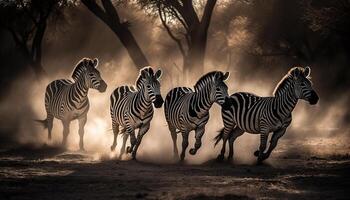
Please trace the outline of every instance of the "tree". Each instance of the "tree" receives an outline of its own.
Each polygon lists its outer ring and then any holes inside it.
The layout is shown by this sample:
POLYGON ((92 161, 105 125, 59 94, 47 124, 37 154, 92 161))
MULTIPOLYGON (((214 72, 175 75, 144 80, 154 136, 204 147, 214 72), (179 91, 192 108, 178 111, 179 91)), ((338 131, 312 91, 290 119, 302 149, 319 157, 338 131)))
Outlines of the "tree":
POLYGON ((131 31, 129 29, 130 23, 127 21, 121 21, 118 13, 116 8, 110 0, 101 0, 102 7, 94 0, 82 0, 82 2, 88 9, 108 26, 117 36, 123 45, 126 49, 130 57, 137 68, 142 68, 142 67, 150 65, 146 57, 142 51, 131 31))
POLYGON ((204 61, 206 49, 208 31, 213 11, 217 1, 215 0, 208 0, 204 2, 199 2, 195 3, 191 0, 137 0, 137 3, 147 12, 158 15, 161 22, 171 39, 175 41, 183 58, 183 67, 187 73, 195 74, 199 74, 203 72, 204 61), (203 7, 201 17, 198 13, 201 7, 203 7))
POLYGON ((0 3, 0 25, 11 33, 13 39, 20 52, 24 56, 38 78, 40 78, 46 74, 42 64, 42 43, 49 19, 59 17, 61 13, 61 9, 70 4, 74 4, 74 1, 64 0, 6 0, 0 3))
POLYGON ((302 5, 304 10, 303 17, 304 20, 308 26, 312 31, 320 34, 324 38, 328 38, 332 37, 335 38, 336 42, 348 50, 350 41, 349 37, 350 31, 350 1, 346 0, 322 1, 303 0, 302 5))

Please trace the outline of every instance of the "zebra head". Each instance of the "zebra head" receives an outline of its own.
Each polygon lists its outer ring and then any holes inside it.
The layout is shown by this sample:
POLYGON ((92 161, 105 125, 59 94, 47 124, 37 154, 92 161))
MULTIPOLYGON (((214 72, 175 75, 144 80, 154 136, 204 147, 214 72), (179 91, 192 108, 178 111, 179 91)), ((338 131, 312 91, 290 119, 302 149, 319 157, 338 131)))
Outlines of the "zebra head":
POLYGON ((96 69, 98 65, 98 60, 96 57, 95 59, 83 58, 77 65, 74 71, 73 72, 72 77, 74 81, 78 81, 81 77, 83 77, 86 85, 90 88, 98 90, 100 92, 105 92, 107 87, 107 85, 105 81, 101 78, 100 72, 96 69))
POLYGON ((310 67, 303 68, 299 67, 296 67, 292 69, 290 73, 293 79, 294 85, 295 94, 298 99, 303 99, 307 101, 312 105, 316 104, 318 102, 319 98, 317 94, 313 88, 312 87, 311 76, 310 78, 311 71, 310 67))
POLYGON ((214 86, 212 89, 212 97, 216 103, 217 102, 220 106, 221 105, 225 102, 226 97, 228 97, 228 91, 227 93, 228 87, 225 82, 229 77, 229 72, 226 72, 225 74, 222 72, 216 72, 214 78, 214 86))
POLYGON ((145 91, 148 96, 153 103, 156 108, 160 108, 162 105, 164 101, 161 95, 160 88, 160 78, 162 74, 162 69, 158 69, 155 74, 152 68, 150 67, 144 67, 140 72, 140 74, 138 80, 136 84, 139 89, 141 88, 140 84, 143 84, 145 87, 146 91, 145 91))

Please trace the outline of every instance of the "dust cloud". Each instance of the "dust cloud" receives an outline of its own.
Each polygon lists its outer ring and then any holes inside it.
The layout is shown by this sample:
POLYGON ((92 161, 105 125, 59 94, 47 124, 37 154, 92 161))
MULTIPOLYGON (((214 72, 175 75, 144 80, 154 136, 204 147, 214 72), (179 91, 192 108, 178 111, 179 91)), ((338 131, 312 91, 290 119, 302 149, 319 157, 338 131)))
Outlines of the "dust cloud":
MULTIPOLYGON (((302 155, 306 153, 314 155, 329 155, 345 153, 348 147, 346 143, 349 130, 340 120, 345 114, 341 108, 347 104, 347 95, 330 105, 321 101, 317 106, 311 106, 301 100, 293 113, 293 121, 287 132, 276 149, 277 154, 281 151, 287 152, 286 155, 293 151, 302 155), (300 146, 304 147, 298 150, 300 146)), ((12 87, 11 92, 1 104, 0 108, 2 121, 1 132, 14 134, 10 137, 20 144, 32 144, 38 146, 45 144, 59 146, 62 139, 62 123, 58 120, 54 119, 53 138, 49 142, 47 138, 47 131, 32 120, 37 119, 44 119, 46 115, 44 107, 44 96, 46 85, 54 79, 70 77, 70 72, 63 72, 40 82, 34 81, 34 77, 28 76, 19 78, 12 87)), ((111 129, 111 121, 109 111, 109 96, 116 87, 123 85, 133 85, 138 74, 137 68, 129 68, 128 59, 117 62, 100 60, 98 68, 101 72, 102 77, 108 84, 107 92, 101 93, 93 89, 89 90, 90 109, 86 126, 84 140, 86 150, 95 160, 106 159, 116 159, 122 142, 121 136, 118 137, 118 144, 114 153, 109 150, 113 140, 113 133, 111 129)), ((164 116, 163 106, 160 110, 156 108, 150 129, 143 139, 137 155, 139 160, 158 163, 171 163, 173 147, 169 131, 164 116)), ((219 106, 214 104, 210 112, 210 120, 206 127, 206 132, 203 138, 203 144, 196 156, 192 156, 187 153, 186 158, 189 163, 199 164, 215 158, 220 149, 220 144, 214 149, 213 139, 223 125, 219 106)), ((239 73, 232 72, 228 82, 229 94, 240 91, 248 91, 263 96, 269 96, 280 78, 276 78, 269 83, 258 79, 253 79, 253 81, 239 82, 239 73)), ((252 153, 259 146, 259 136, 250 134, 245 134, 236 140, 235 147, 235 158, 237 163, 253 163, 255 159, 252 153)), ((67 147, 71 151, 77 151, 79 142, 77 121, 72 121, 67 147)), ((176 85, 186 85, 170 79, 164 74, 161 81, 161 90, 163 98, 170 89, 176 85)), ((194 145, 194 133, 191 132, 189 148, 194 145)), ((179 150, 181 150, 181 136, 179 133, 177 142, 179 150)), ((190 85, 194 85, 198 77, 190 79, 190 85)), ((122 159, 131 159, 128 154, 122 159)), ((207 68, 207 72, 218 68, 207 68)), ((165 73, 172 70, 164 69, 165 73)))
MULTIPOLYGON (((107 90, 104 94, 90 88, 89 93, 90 109, 85 130, 84 142, 87 153, 92 155, 95 160, 108 159, 115 159, 119 152, 122 140, 118 136, 118 144, 114 153, 110 151, 113 136, 109 111, 109 96, 116 87, 123 85, 133 85, 138 74, 138 70, 134 67, 127 54, 114 34, 100 21, 83 7, 78 7, 80 19, 73 18, 76 9, 66 13, 71 20, 68 28, 57 33, 44 44, 45 53, 43 62, 49 75, 45 80, 38 82, 31 72, 24 72, 12 85, 7 96, 0 102, 0 136, 13 143, 1 142, 8 145, 29 144, 40 146, 44 144, 53 145, 60 145, 62 138, 62 124, 55 118, 53 128, 53 137, 51 141, 47 141, 47 131, 34 122, 34 119, 44 119, 46 115, 44 107, 44 95, 47 84, 56 79, 69 78, 75 64, 83 57, 99 58, 100 62, 99 69, 103 78, 108 84, 107 90), (83 23, 87 21, 91 22, 87 28, 83 23)), ((281 155, 299 154, 304 155, 328 155, 348 153, 349 148, 349 122, 342 120, 348 115, 347 110, 349 99, 349 93, 340 94, 336 100, 326 99, 330 91, 323 91, 324 83, 322 73, 328 73, 319 68, 311 66, 314 86, 320 97, 319 103, 315 106, 310 106, 307 102, 300 100, 293 114, 293 121, 277 147, 276 154, 281 155)), ((220 51, 220 44, 227 43, 227 47, 247 46, 254 38, 245 31, 246 18, 241 17, 231 21, 228 29, 233 30, 227 33, 219 30, 208 34, 214 38, 208 41, 208 46, 204 71, 219 70, 232 72, 228 82, 229 94, 241 91, 251 92, 261 96, 271 96, 274 88, 291 66, 289 62, 283 59, 279 62, 256 63, 234 51, 231 56, 231 60, 223 59, 227 52, 220 51)), ((128 12, 121 10, 121 15, 136 21, 131 29, 155 69, 159 67, 164 71, 161 82, 161 91, 164 99, 169 90, 178 86, 185 86, 192 87, 200 77, 194 77, 184 80, 180 54, 164 30, 157 26, 143 14, 139 12, 128 12)), ((150 130, 144 137, 139 149, 137 156, 139 160, 159 163, 172 163, 172 156, 173 146, 162 108, 155 110, 150 130)), ((187 162, 194 164, 199 164, 215 158, 221 149, 219 144, 215 149, 213 139, 223 125, 219 105, 213 105, 201 148, 194 157, 186 153, 187 162)), ((259 135, 245 134, 236 140, 235 147, 235 161, 243 163, 251 163, 255 161, 253 154, 259 144, 259 135)), ((71 125, 67 148, 71 151, 77 151, 79 141, 77 121, 73 121, 71 125)), ((194 144, 194 133, 190 133, 189 150, 194 144)), ((180 152, 182 138, 179 134, 177 142, 180 152)), ((131 158, 127 155, 124 159, 131 158)))

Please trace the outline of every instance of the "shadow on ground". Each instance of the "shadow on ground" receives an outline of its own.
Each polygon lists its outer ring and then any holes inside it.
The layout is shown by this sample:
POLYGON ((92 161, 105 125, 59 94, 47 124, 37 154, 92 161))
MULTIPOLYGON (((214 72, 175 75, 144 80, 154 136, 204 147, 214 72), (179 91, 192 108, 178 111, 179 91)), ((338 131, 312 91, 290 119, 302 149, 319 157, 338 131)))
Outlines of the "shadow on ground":
POLYGON ((267 164, 261 166, 249 165, 235 165, 227 163, 218 163, 214 161, 209 161, 201 165, 159 164, 131 161, 105 160, 93 160, 89 154, 76 152, 65 152, 63 148, 43 146, 44 147, 25 147, 0 151, 0 199, 76 199, 189 199, 193 200, 202 199, 245 199, 268 198, 292 198, 317 199, 321 198, 332 199, 344 199, 348 197, 350 160, 348 156, 339 156, 324 158, 311 157, 307 159, 299 158, 276 158, 269 160, 267 164))

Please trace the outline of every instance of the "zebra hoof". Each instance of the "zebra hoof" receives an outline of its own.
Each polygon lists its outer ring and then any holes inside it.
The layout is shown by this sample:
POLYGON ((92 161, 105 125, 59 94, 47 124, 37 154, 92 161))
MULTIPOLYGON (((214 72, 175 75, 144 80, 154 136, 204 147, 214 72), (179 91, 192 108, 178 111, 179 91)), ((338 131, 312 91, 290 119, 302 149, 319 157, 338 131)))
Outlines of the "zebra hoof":
POLYGON ((197 151, 195 148, 191 148, 189 152, 191 155, 195 155, 197 151))
POLYGON ((257 160, 257 165, 262 165, 263 163, 263 159, 259 158, 257 160))
POLYGON ((224 155, 220 154, 219 154, 216 159, 218 162, 222 162, 224 159, 224 155))
POLYGON ((259 156, 259 150, 257 150, 254 152, 254 156, 257 157, 259 156))
POLYGON ((131 153, 131 147, 129 145, 126 150, 127 153, 131 153))
POLYGON ((113 146, 110 147, 112 152, 113 151, 115 150, 115 146, 111 145, 113 146))
POLYGON ((180 159, 179 162, 179 164, 183 165, 187 163, 186 162, 184 159, 180 159))

